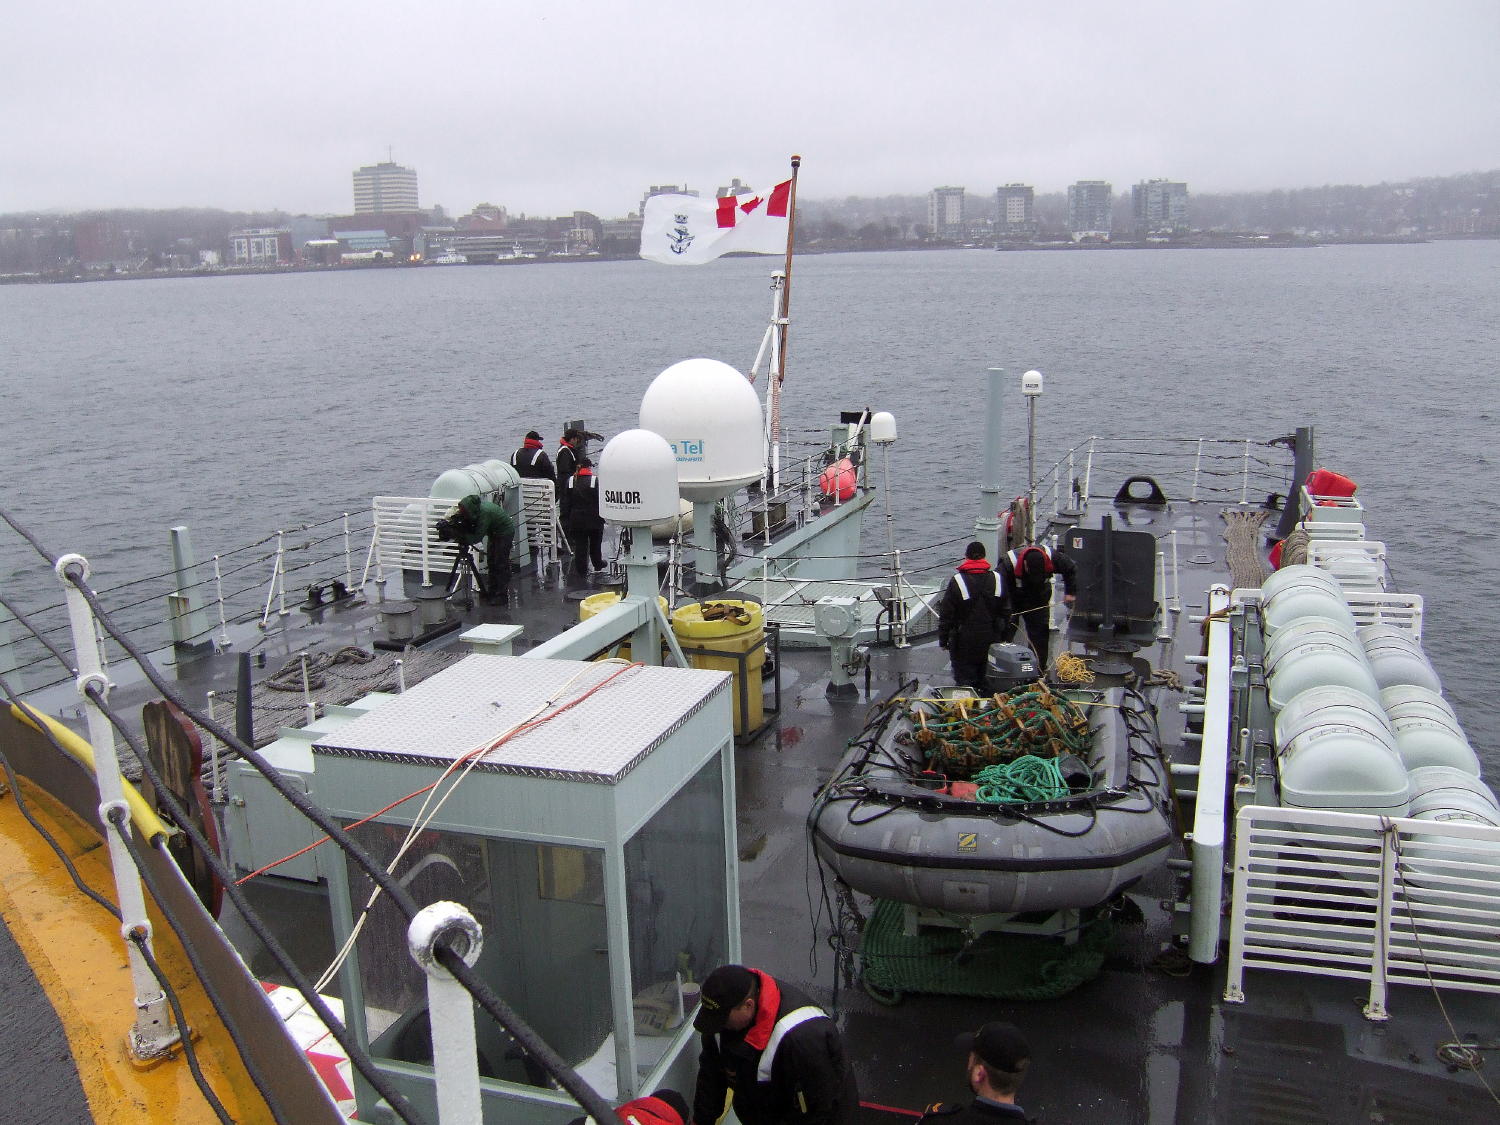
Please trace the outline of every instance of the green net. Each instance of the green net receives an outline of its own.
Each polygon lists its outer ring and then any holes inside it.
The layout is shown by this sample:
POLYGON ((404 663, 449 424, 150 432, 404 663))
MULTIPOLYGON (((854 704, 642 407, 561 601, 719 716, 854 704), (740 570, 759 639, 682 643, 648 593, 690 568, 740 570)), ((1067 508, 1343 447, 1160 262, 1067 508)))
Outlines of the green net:
MULTIPOLYGON (((1039 682, 994 697, 913 701, 906 710, 912 729, 899 737, 913 744, 927 768, 954 780, 978 780, 977 774, 990 767, 1009 764, 1027 757, 1054 759, 1070 754, 1086 757, 1090 742, 1089 720, 1078 705, 1039 682)), ((1010 786, 1009 779, 997 784, 1010 786)), ((1022 783, 1034 784, 1029 777, 1022 783)))
POLYGON ((903 904, 877 899, 863 934, 861 957, 864 985, 875 998, 894 1003, 905 993, 925 993, 1018 1000, 1044 1000, 1060 997, 1095 978, 1101 971, 1113 941, 1114 928, 1106 918, 1098 917, 1083 927, 1072 944, 1064 944, 1060 938, 998 933, 984 934, 965 949, 967 939, 961 931, 944 927, 920 927, 915 937, 904 934, 903 904))

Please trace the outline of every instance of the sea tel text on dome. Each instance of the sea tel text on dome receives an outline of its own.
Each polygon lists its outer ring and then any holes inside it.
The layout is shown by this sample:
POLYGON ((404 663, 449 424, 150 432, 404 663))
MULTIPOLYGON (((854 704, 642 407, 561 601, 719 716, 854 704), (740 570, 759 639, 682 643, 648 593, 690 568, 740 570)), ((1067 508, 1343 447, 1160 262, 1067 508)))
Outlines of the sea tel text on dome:
POLYGON ((680 439, 670 443, 678 462, 702 462, 704 458, 704 439, 680 439))

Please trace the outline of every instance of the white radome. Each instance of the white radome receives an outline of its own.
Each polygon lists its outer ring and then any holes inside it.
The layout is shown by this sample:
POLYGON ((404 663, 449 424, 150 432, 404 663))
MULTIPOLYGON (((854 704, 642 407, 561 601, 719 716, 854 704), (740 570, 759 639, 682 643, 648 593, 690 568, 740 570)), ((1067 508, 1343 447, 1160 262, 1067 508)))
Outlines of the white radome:
POLYGON ((708 501, 723 497, 764 476, 765 460, 762 408, 757 394, 744 375, 726 363, 703 357, 677 362, 660 373, 645 391, 640 408, 640 428, 658 433, 674 450, 681 496, 694 501, 708 501))
POLYGON ((669 443, 657 433, 644 429, 631 429, 618 434, 606 444, 599 458, 598 469, 600 496, 599 511, 605 520, 628 526, 644 526, 677 516, 680 505, 676 457, 669 443))

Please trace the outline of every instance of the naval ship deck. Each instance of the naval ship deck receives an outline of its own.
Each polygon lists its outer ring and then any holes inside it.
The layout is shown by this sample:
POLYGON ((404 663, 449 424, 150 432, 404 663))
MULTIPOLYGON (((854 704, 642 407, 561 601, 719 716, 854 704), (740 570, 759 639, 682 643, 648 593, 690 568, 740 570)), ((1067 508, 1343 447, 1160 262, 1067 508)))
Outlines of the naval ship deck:
MULTIPOLYGON (((1500 1046, 1500 1025, 1492 998, 1477 993, 1435 993, 1415 986, 1393 990, 1390 1022, 1373 1024, 1362 1017, 1363 991, 1357 982, 1287 973, 1250 972, 1243 1004, 1224 1002, 1224 965, 1193 965, 1180 955, 1173 912, 1177 873, 1166 868, 1130 892, 1142 918, 1122 931, 1099 977, 1059 1000, 1018 1002, 913 994, 894 1007, 881 1003, 838 974, 828 903, 804 825, 815 791, 831 774, 869 707, 909 681, 949 683, 947 655, 931 639, 906 647, 872 646, 854 698, 832 698, 827 650, 783 646, 777 654, 781 701, 763 733, 735 749, 743 959, 799 986, 836 1013, 858 1073, 866 1122, 907 1121, 933 1100, 967 1099, 951 1038, 995 1018, 1016 1022, 1031 1040, 1035 1059, 1019 1100, 1044 1121, 1235 1122, 1412 1122, 1495 1119, 1500 1109, 1482 1081, 1484 1052, 1500 1046), (1455 1067, 1444 1045, 1467 1035, 1477 1044, 1478 1070, 1455 1067)), ((1163 541, 1175 530, 1180 566, 1172 577, 1162 639, 1136 655, 1192 684, 1201 673, 1184 659, 1199 652, 1199 628, 1189 618, 1203 613, 1210 584, 1230 582, 1220 505, 1176 502, 1164 508, 1133 507, 1123 514, 1129 530, 1148 531, 1163 541)), ((370 645, 380 629, 378 607, 359 597, 314 612, 292 611, 258 634, 255 645, 267 670, 280 668, 305 651, 370 645)), ((334 953, 324 898, 288 881, 262 877, 247 886, 251 897, 306 970, 316 973, 334 953)), ((518 653, 556 636, 577 620, 577 592, 527 574, 514 580, 510 607, 469 606, 463 624, 519 624, 518 653)), ((208 689, 233 692, 236 661, 232 650, 179 655, 172 668, 180 687, 196 700, 208 689)), ((1181 694, 1166 679, 1154 688, 1165 746, 1175 756, 1197 757, 1182 740, 1181 694)), ((274 979, 274 966, 256 951, 241 923, 229 915, 224 928, 243 945, 252 971, 274 979)), ((128 711, 151 694, 122 674, 113 701, 128 711)), ((423 653, 405 653, 414 676, 423 653)), ((437 642, 449 648, 462 628, 437 642)))

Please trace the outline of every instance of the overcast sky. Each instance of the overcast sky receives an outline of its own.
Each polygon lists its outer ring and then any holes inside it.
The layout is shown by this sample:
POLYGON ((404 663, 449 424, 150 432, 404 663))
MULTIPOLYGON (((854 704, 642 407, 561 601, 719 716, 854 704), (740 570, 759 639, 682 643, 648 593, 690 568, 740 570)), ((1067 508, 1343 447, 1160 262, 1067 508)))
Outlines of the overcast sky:
POLYGON ((784 176, 790 153, 803 154, 803 197, 919 193, 947 183, 985 194, 1012 180, 1057 192, 1076 179, 1183 179, 1197 192, 1373 182, 1500 168, 1500 0, 939 0, 931 5, 870 0, 650 3, 601 0, 428 0, 270 0, 228 5, 192 0, 9 2, 0 79, 0 210, 197 206, 341 214, 352 210, 351 170, 388 157, 418 170, 421 206, 441 204, 457 215, 483 200, 534 215, 586 209, 611 218, 635 209, 648 183, 683 183, 710 191, 737 174, 759 187, 784 176))

